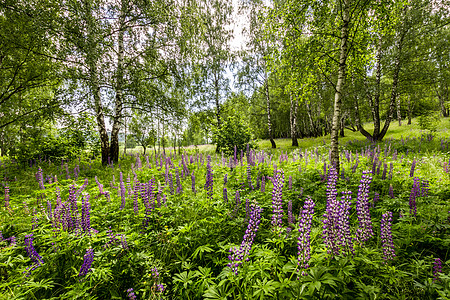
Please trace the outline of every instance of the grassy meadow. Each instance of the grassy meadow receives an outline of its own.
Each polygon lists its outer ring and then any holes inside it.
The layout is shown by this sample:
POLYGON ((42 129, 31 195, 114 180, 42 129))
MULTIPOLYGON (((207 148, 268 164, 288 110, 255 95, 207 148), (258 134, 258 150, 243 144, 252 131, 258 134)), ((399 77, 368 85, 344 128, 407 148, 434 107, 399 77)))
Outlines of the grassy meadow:
POLYGON ((135 148, 117 162, 102 166, 99 158, 85 156, 71 161, 39 159, 21 165, 6 157, 1 159, 0 172, 2 180, 3 201, 0 210, 0 299, 350 299, 450 299, 450 149, 449 120, 444 118, 435 133, 421 131, 417 124, 399 126, 393 122, 383 143, 371 144, 357 132, 345 131, 346 136, 340 139, 341 163, 339 173, 328 163, 329 136, 299 140, 299 148, 291 148, 289 139, 276 140, 277 149, 273 151, 268 140, 257 141, 258 148, 239 151, 229 158, 215 153, 213 145, 184 148, 181 155, 167 149, 165 154, 149 151, 145 157, 135 148))

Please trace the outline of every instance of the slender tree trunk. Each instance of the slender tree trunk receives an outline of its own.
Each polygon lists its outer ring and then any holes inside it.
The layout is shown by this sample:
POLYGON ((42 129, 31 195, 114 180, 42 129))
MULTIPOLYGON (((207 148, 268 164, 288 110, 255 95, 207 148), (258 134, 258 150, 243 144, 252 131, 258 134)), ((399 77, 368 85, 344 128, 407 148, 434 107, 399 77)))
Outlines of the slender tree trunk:
POLYGON ((220 103, 219 84, 219 76, 217 73, 217 71, 215 71, 214 74, 214 81, 215 97, 216 113, 216 117, 219 130, 221 127, 221 110, 220 103))
POLYGON ((412 117, 412 108, 413 110, 411 100, 411 95, 408 95, 408 121, 407 125, 411 125, 412 117))
POLYGON ((123 104, 123 78, 124 74, 123 72, 124 64, 124 42, 125 20, 125 13, 126 9, 125 5, 125 1, 122 1, 121 13, 119 17, 118 45, 118 57, 116 75, 116 84, 115 88, 116 92, 115 103, 115 110, 114 114, 112 130, 111 135, 110 154, 111 158, 114 162, 117 162, 119 157, 119 136, 120 126, 123 118, 122 114, 123 104))
POLYGON ((265 74, 264 83, 265 92, 266 100, 266 105, 267 121, 269 137, 269 139, 271 143, 271 147, 274 149, 276 148, 276 144, 273 137, 273 136, 271 117, 270 98, 269 87, 267 70, 265 70, 264 76, 265 74))
POLYGON ((96 120, 100 138, 101 146, 101 157, 102 165, 108 165, 109 149, 109 138, 107 133, 106 128, 104 117, 104 113, 102 104, 101 99, 101 95, 100 88, 97 75, 97 68, 95 63, 91 62, 89 67, 90 71, 90 84, 93 95, 95 111, 96 120))
POLYGON ((290 94, 290 120, 291 132, 292 146, 297 147, 298 147, 297 132, 297 106, 298 106, 296 97, 293 97, 291 92, 290 94))
POLYGON ((403 125, 402 124, 401 109, 401 101, 400 97, 397 97, 397 115, 399 126, 403 125))
POLYGON ((331 135, 331 142, 330 149, 331 147, 330 160, 331 164, 334 165, 339 174, 340 167, 339 156, 338 139, 342 97, 342 91, 344 87, 346 72, 347 51, 348 45, 350 14, 350 0, 342 0, 343 9, 342 7, 343 24, 341 30, 341 37, 340 52, 339 65, 338 78, 336 86, 335 96, 334 103, 334 109, 332 122, 331 135))

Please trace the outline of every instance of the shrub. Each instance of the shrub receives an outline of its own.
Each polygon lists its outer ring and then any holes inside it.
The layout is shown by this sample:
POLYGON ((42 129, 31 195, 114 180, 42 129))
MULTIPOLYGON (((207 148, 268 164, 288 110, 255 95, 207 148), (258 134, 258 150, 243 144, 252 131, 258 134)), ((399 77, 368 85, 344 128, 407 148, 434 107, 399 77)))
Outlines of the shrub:
MULTIPOLYGON (((251 138, 251 133, 249 127, 241 122, 236 116, 231 116, 222 124, 221 128, 217 128, 213 133, 213 139, 217 146, 216 151, 218 152, 222 152, 227 155, 232 155, 234 152, 235 145, 239 152, 246 149, 246 145, 250 144, 251 138)), ((252 149, 256 146, 251 145, 252 149)))
POLYGON ((438 114, 434 112, 430 112, 419 116, 418 120, 420 128, 423 130, 428 130, 432 132, 433 132, 437 131, 437 128, 440 122, 440 118, 438 114))

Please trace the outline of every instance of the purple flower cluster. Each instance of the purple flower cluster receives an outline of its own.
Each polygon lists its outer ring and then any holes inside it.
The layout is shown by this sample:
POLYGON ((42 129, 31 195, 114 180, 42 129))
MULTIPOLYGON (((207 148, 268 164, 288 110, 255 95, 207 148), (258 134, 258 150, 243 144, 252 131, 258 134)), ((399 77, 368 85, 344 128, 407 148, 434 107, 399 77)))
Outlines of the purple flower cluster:
POLYGON ((420 196, 420 182, 418 178, 416 177, 414 177, 413 181, 413 185, 410 194, 409 201, 410 211, 410 215, 413 215, 415 218, 417 214, 416 199, 416 198, 420 196))
POLYGON ((227 189, 225 186, 223 189, 223 199, 225 203, 228 203, 228 194, 227 189))
POLYGON ((152 268, 151 267, 152 276, 155 282, 154 285, 154 287, 157 293, 161 293, 164 292, 165 289, 163 284, 160 281, 160 276, 159 272, 156 267, 152 268))
POLYGON ((386 263, 389 260, 393 260, 395 256, 394 244, 393 243, 391 226, 392 228, 392 212, 388 211, 386 213, 382 214, 381 225, 381 236, 383 251, 384 256, 383 257, 386 263))
POLYGON ((78 276, 85 276, 89 271, 91 267, 94 257, 94 252, 92 248, 88 248, 90 249, 87 249, 86 253, 84 256, 84 260, 79 272, 78 276))
POLYGON ((42 257, 38 254, 33 245, 33 234, 31 234, 25 236, 24 245, 25 243, 25 249, 28 256, 32 261, 32 266, 27 268, 27 270, 23 273, 27 272, 27 276, 29 276, 33 270, 40 266, 44 263, 42 257))
POLYGON ((7 207, 9 207, 9 202, 10 198, 9 193, 9 187, 7 186, 5 186, 5 207, 9 208, 7 207))
POLYGON ((245 233, 242 241, 240 247, 234 247, 229 250, 231 254, 228 257, 230 261, 228 265, 237 276, 238 266, 246 259, 248 260, 247 256, 249 255, 255 236, 260 224, 261 218, 262 208, 255 204, 251 204, 250 209, 250 219, 245 233))
POLYGON ((207 167, 206 180, 204 188, 206 191, 209 198, 212 198, 213 194, 213 176, 211 164, 211 157, 212 156, 208 155, 207 160, 207 167))
POLYGON ((284 184, 284 172, 281 170, 277 170, 274 177, 272 179, 273 186, 272 197, 272 211, 273 211, 271 223, 275 231, 281 229, 282 225, 283 210, 282 205, 282 195, 283 191, 282 191, 284 184))
POLYGON ((138 215, 139 213, 139 208, 138 199, 140 191, 141 188, 140 183, 137 179, 135 179, 133 195, 133 207, 135 215, 138 215))
POLYGON ((356 232, 356 239, 361 246, 369 239, 374 235, 373 231, 371 218, 369 208, 369 201, 368 197, 370 185, 372 178, 370 175, 370 171, 363 171, 362 178, 360 182, 357 199, 356 206, 358 220, 359 224, 358 228, 356 232))
POLYGON ((253 190, 254 188, 252 182, 251 166, 249 163, 247 166, 247 177, 248 185, 249 189, 253 190))
POLYGON ((327 192, 328 196, 326 209, 323 222, 324 223, 322 236, 329 253, 333 255, 333 256, 338 255, 342 252, 344 254, 351 252, 353 253, 353 245, 351 236, 349 219, 351 203, 351 191, 344 191, 341 201, 337 199, 337 192, 336 188, 337 174, 335 168, 331 167, 329 172, 328 179, 328 187, 327 192))
POLYGON ((411 166, 410 175, 410 177, 413 177, 414 175, 416 165, 416 161, 414 158, 411 166))
POLYGON ((127 296, 129 300, 136 300, 137 298, 133 290, 133 288, 131 288, 127 290, 127 296))
POLYGON ((195 195, 196 192, 195 185, 195 176, 194 171, 192 171, 191 176, 191 187, 192 191, 195 195))
POLYGON ((288 224, 289 226, 295 222, 294 217, 292 211, 292 200, 289 200, 288 203, 288 207, 287 211, 288 217, 288 224))
POLYGON ((438 281, 440 281, 439 274, 440 273, 442 273, 442 262, 440 258, 436 258, 434 261, 433 266, 433 282, 438 281))
POLYGON ((310 239, 311 227, 315 204, 311 198, 307 197, 300 214, 299 221, 299 235, 297 243, 298 247, 298 264, 297 273, 302 269, 302 275, 306 275, 305 270, 309 267, 310 253, 310 239))
POLYGON ((38 179, 39 187, 42 191, 43 190, 45 189, 44 184, 43 176, 43 172, 41 168, 39 167, 38 171, 36 175, 37 181, 38 179))
POLYGON ((121 171, 120 173, 120 177, 119 181, 120 187, 120 191, 121 203, 120 210, 124 209, 126 202, 126 193, 125 186, 123 180, 123 175, 121 171))
POLYGON ((175 168, 176 179, 176 183, 177 187, 176 192, 177 194, 181 194, 182 192, 182 187, 180 179, 179 169, 177 168, 175 168))

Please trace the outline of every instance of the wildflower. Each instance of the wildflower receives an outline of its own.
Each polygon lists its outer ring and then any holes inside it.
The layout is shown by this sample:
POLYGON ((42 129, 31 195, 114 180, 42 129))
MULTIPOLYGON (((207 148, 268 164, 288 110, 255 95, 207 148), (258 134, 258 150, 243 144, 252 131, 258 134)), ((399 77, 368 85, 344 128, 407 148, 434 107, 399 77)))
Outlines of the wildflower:
POLYGON ((252 184, 251 168, 251 166, 249 163, 247 166, 247 178, 249 189, 253 190, 254 188, 252 184))
POLYGON ((272 178, 273 187, 272 196, 272 208, 273 212, 272 216, 272 220, 271 222, 274 229, 279 228, 281 228, 282 224, 283 211, 282 206, 282 191, 284 183, 284 174, 282 170, 277 170, 275 174, 274 178, 272 178))
POLYGON ((227 189, 225 186, 223 189, 223 198, 225 203, 228 203, 228 198, 227 189))
POLYGON ((416 162, 414 158, 411 166, 410 175, 411 178, 412 176, 413 178, 415 169, 416 165, 416 162))
POLYGON ((372 178, 369 174, 369 171, 363 171, 362 179, 361 179, 359 187, 356 205, 357 215, 359 224, 358 228, 356 232, 356 240, 362 245, 371 237, 373 236, 373 232, 371 219, 369 210, 368 201, 368 196, 370 185, 372 178))
POLYGON ((228 265, 237 276, 238 266, 246 259, 248 260, 247 256, 248 256, 251 250, 253 242, 260 224, 262 208, 255 204, 251 204, 250 209, 250 219, 247 228, 242 241, 240 247, 234 247, 229 250, 231 253, 228 257, 230 261, 228 265))
POLYGON ((194 171, 192 171, 191 176, 191 181, 192 185, 191 183, 192 192, 195 193, 196 193, 195 184, 195 176, 194 171))
POLYGON ((310 253, 310 239, 311 227, 315 204, 312 199, 308 197, 305 202, 301 211, 299 222, 299 235, 297 243, 298 247, 298 264, 297 273, 302 269, 302 275, 306 275, 305 270, 309 267, 310 253))
POLYGON ((137 298, 133 290, 133 288, 131 288, 127 290, 127 296, 129 299, 130 300, 136 300, 137 298))
POLYGON ((123 180, 123 175, 121 171, 120 173, 120 191, 121 203, 120 210, 124 209, 125 205, 125 201, 126 193, 125 186, 123 180))
POLYGON ((388 211, 384 214, 382 214, 381 225, 381 237, 384 257, 385 263, 389 260, 393 260, 395 256, 394 244, 393 244, 391 228, 392 226, 392 212, 388 211))
POLYGON ((5 207, 9 208, 7 207, 9 207, 9 202, 10 198, 9 193, 9 187, 7 186, 5 186, 5 207))
POLYGON ((88 248, 90 249, 87 249, 86 253, 84 256, 83 264, 82 265, 79 272, 78 276, 85 276, 89 271, 91 267, 94 257, 94 252, 92 248, 88 248))
POLYGON ((209 198, 212 198, 213 194, 213 176, 211 164, 211 157, 212 156, 208 155, 207 160, 207 167, 206 180, 204 188, 206 191, 209 198))
POLYGON ((32 261, 32 266, 27 268, 28 274, 27 272, 27 276, 29 276, 33 270, 40 266, 44 263, 43 258, 38 254, 33 245, 33 234, 31 234, 25 236, 24 245, 25 243, 25 249, 28 256, 32 261))
POLYGON ((440 281, 439 274, 440 273, 442 273, 442 262, 440 258, 436 258, 434 261, 433 266, 433 282, 438 281, 440 281))

